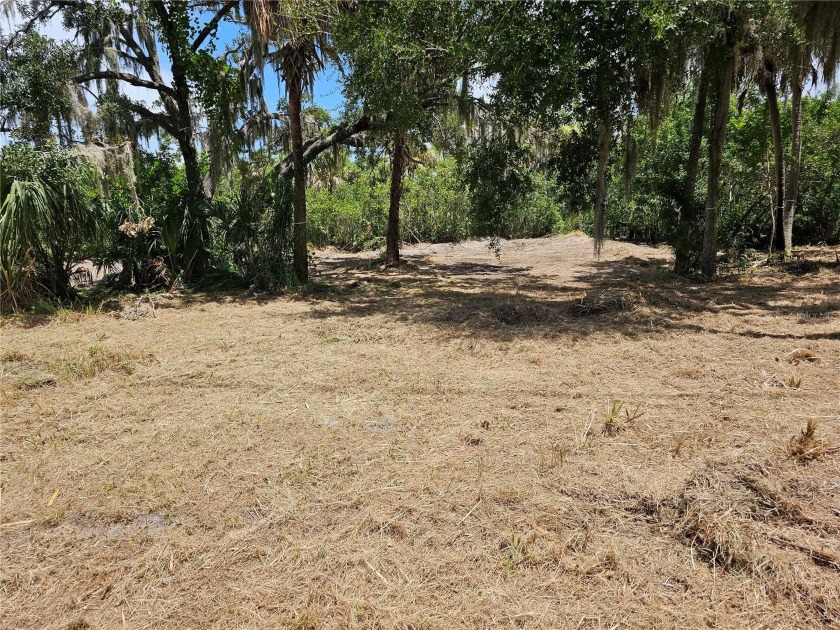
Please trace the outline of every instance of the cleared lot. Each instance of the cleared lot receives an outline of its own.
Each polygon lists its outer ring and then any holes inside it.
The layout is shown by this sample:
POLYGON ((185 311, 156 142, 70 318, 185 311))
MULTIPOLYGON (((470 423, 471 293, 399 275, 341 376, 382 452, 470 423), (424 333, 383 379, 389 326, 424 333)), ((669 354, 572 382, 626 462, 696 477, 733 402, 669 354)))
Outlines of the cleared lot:
POLYGON ((710 284, 691 284, 668 273, 666 250, 608 242, 601 260, 592 259, 591 240, 574 237, 505 242, 499 262, 481 242, 408 248, 402 269, 382 272, 366 255, 320 254, 315 287, 303 294, 288 296, 175 296, 155 298, 156 315, 132 319, 105 313, 7 319, 2 326, 2 604, 4 627, 433 628, 470 627, 804 627, 840 622, 840 436, 840 277, 831 257, 790 274, 769 268, 710 284))

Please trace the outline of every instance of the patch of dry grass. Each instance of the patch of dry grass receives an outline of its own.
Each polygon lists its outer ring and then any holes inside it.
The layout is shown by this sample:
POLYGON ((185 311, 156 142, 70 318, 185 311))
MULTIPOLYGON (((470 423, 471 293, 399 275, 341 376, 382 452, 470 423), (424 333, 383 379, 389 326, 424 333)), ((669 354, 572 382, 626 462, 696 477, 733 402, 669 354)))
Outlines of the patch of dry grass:
POLYGON ((637 308, 642 297, 625 290, 605 289, 594 289, 587 292, 576 302, 570 306, 569 311, 571 315, 578 317, 585 317, 593 315, 616 312, 631 312, 637 308))
POLYGON ((809 515, 802 503, 789 496, 778 479, 785 476, 784 470, 757 462, 747 465, 718 462, 694 474, 686 483, 676 499, 662 505, 659 512, 663 523, 685 538, 699 558, 711 566, 732 573, 749 576, 758 581, 768 596, 790 597, 809 608, 822 623, 840 624, 840 581, 830 572, 840 572, 840 561, 836 555, 838 546, 835 536, 840 530, 837 523, 823 516, 809 515), (816 567, 828 569, 826 574, 816 567))
POLYGON ((700 627, 705 626, 794 628, 838 625, 840 457, 829 451, 803 465, 786 451, 808 418, 820 421, 809 438, 829 446, 840 443, 840 339, 830 317, 799 321, 804 298, 831 290, 837 276, 759 270, 735 280, 694 286, 657 269, 668 252, 608 242, 599 261, 593 260, 588 238, 504 242, 501 263, 480 242, 407 248, 404 268, 379 272, 358 255, 333 254, 320 260, 319 290, 290 297, 186 296, 155 300, 155 317, 127 319, 101 315, 3 320, 0 395, 3 410, 1 536, 3 623, 9 627, 394 628, 700 627), (572 316, 583 295, 598 309, 598 316, 572 316), (765 386, 773 374, 783 383, 795 375, 799 386, 765 386), (794 367, 785 359, 806 348, 819 362, 800 355, 794 367))

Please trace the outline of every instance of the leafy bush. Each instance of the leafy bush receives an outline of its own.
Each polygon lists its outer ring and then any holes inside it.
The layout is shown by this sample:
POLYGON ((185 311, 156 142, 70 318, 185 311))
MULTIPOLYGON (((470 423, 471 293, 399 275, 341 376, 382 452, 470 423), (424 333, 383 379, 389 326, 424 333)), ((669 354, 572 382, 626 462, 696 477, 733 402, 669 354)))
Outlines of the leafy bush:
POLYGON ((217 280, 228 285, 238 277, 246 283, 261 291, 278 291, 296 284, 292 259, 292 190, 290 181, 256 177, 251 180, 239 182, 237 192, 217 197, 211 205, 212 248, 214 268, 206 272, 198 282, 205 285, 217 280))
POLYGON ((15 143, 4 148, 0 160, 0 238, 1 289, 5 307, 20 309, 26 307, 38 293, 61 300, 71 298, 74 292, 69 283, 72 264, 82 259, 87 246, 97 238, 101 225, 103 206, 94 182, 92 167, 67 150, 50 145, 37 149, 23 143, 15 143))
MULTIPOLYGON (((727 143, 722 170, 719 241, 720 247, 734 260, 743 258, 751 249, 767 251, 772 229, 771 209, 775 183, 773 168, 772 144, 766 100, 754 90, 746 93, 741 104, 733 104, 727 132, 727 143)), ((641 119, 634 127, 633 139, 637 146, 638 160, 635 177, 629 190, 617 185, 611 185, 608 222, 626 222, 646 231, 647 236, 676 245, 693 105, 690 98, 674 103, 655 135, 641 119)), ((814 97, 805 97, 803 111, 803 152, 801 176, 794 226, 794 243, 840 243, 840 145, 835 139, 840 136, 840 101, 834 88, 814 97)), ((701 209, 704 196, 707 147, 704 140, 695 199, 701 209)), ((620 182, 624 175, 627 147, 624 141, 619 148, 612 171, 612 182, 620 182)), ((791 111, 789 104, 782 104, 782 136, 789 151, 791 111)), ((699 251, 702 238, 702 224, 698 222, 687 248, 699 251)))
POLYGON ((529 147, 515 145, 503 139, 492 138, 478 141, 469 149, 463 172, 463 181, 469 190, 473 235, 480 236, 501 236, 507 238, 522 238, 543 236, 552 232, 557 228, 561 216, 557 192, 546 177, 536 170, 534 155, 529 147))
MULTIPOLYGON (((390 169, 387 160, 380 159, 371 166, 348 163, 345 168, 344 178, 329 185, 320 185, 310 188, 307 198, 309 239, 315 247, 334 246, 344 249, 359 250, 381 247, 384 243, 389 201, 390 169)), ((456 241, 472 235, 467 194, 458 176, 456 161, 452 158, 429 157, 423 164, 413 166, 404 176, 401 206, 401 239, 407 242, 431 242, 456 241)))
POLYGON ((407 242, 457 242, 470 236, 472 227, 470 213, 469 198, 458 177, 457 164, 453 157, 430 160, 425 164, 414 169, 406 175, 403 184, 404 188, 401 205, 401 238, 407 242))

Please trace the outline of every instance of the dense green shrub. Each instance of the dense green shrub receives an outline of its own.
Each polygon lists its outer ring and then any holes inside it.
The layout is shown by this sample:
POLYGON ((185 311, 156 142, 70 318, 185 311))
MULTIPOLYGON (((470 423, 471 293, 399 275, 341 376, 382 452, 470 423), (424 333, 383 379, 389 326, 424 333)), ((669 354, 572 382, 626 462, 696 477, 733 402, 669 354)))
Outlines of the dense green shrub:
MULTIPOLYGON (((679 215, 693 105, 689 98, 675 103, 655 133, 640 119, 632 134, 637 156, 632 183, 626 188, 620 184, 626 175, 628 146, 625 140, 619 147, 613 162, 608 214, 608 223, 625 222, 654 239, 674 243, 679 215)), ((749 91, 739 104, 733 103, 728 128, 721 187, 720 226, 720 247, 736 256, 751 248, 759 250, 768 248, 772 229, 772 208, 775 182, 773 169, 772 144, 766 100, 754 91, 749 91)), ((835 90, 829 90, 816 97, 805 97, 803 112, 803 148, 802 171, 794 225, 794 243, 840 243, 840 141, 840 101, 835 90)), ((701 203, 705 193, 706 143, 704 139, 695 198, 701 203)), ((782 104, 783 139, 789 145, 791 117, 789 104, 782 104)))
POLYGON ((38 294, 65 300, 74 294, 69 281, 73 263, 84 258, 87 246, 98 238, 102 225, 103 205, 94 182, 93 167, 69 151, 51 144, 37 149, 25 143, 15 143, 3 148, 0 158, 0 286, 4 308, 22 309, 38 294))

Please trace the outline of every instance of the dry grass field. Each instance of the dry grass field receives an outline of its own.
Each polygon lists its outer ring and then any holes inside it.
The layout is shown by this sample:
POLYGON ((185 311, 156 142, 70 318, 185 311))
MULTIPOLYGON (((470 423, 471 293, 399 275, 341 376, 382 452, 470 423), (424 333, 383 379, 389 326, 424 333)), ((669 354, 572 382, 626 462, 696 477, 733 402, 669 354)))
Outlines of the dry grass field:
POLYGON ((840 274, 833 251, 811 251, 795 269, 760 268, 709 284, 689 283, 668 273, 666 250, 609 242, 597 261, 588 238, 574 237, 505 242, 498 262, 483 242, 406 248, 401 269, 383 271, 366 255, 320 253, 313 288, 281 298, 239 294, 154 297, 156 310, 75 313, 4 319, 0 387, 2 398, 2 615, 4 628, 795 628, 840 627, 840 274))

